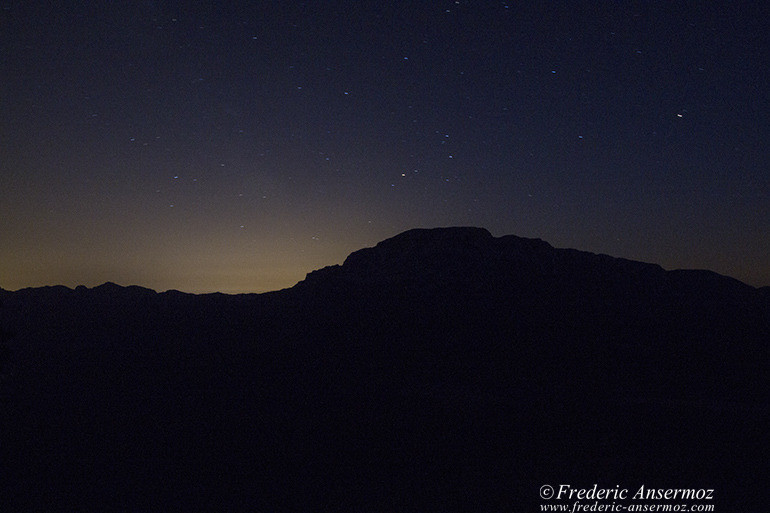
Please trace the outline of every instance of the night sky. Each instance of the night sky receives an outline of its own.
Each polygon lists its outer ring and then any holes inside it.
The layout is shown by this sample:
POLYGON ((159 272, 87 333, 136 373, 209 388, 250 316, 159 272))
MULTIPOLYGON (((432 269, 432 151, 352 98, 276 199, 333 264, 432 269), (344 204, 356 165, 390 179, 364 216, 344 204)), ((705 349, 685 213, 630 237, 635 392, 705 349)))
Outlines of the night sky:
POLYGON ((770 285, 770 133, 768 9, 763 2, 520 2, 516 1, 346 2, 26 2, 5 0, 0 13, 0 287, 7 289, 56 284, 93 286, 107 281, 191 292, 259 292, 291 286, 313 269, 342 262, 347 254, 410 228, 461 225, 484 226, 497 236, 509 234, 541 238, 555 245, 662 264, 666 268, 708 268, 757 286, 770 285))

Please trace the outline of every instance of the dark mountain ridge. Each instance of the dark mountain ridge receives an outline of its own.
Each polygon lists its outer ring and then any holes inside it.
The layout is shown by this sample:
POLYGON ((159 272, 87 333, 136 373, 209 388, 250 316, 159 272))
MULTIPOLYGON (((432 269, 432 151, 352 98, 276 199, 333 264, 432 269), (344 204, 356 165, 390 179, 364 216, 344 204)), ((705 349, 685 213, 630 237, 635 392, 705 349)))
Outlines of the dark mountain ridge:
POLYGON ((763 441, 769 402, 767 384, 770 301, 766 291, 708 271, 664 271, 660 266, 549 246, 545 241, 508 236, 496 238, 482 228, 411 230, 350 255, 344 263, 315 271, 290 289, 264 294, 196 295, 106 284, 92 288, 49 287, 0 293, 0 324, 13 333, 2 381, 3 423, 4 501, 13 509, 193 509, 261 511, 330 510, 510 511, 536 507, 540 485, 559 482, 702 487, 720 487, 721 505, 747 511, 764 498, 734 484, 760 475, 768 452, 763 441))

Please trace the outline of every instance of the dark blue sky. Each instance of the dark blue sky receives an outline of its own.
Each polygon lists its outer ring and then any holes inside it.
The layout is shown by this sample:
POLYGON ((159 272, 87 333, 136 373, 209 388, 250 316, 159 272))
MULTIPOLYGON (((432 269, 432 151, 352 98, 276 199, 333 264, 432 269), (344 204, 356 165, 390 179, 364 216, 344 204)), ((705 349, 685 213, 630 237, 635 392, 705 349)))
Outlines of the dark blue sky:
POLYGON ((770 177, 768 77, 768 9, 759 2, 222 2, 3 2, 0 23, 0 287, 11 289, 44 284, 93 285, 106 281, 188 291, 262 291, 290 286, 314 268, 341 262, 348 253, 414 226, 482 225, 494 233, 543 238, 553 244, 659 263, 667 268, 709 268, 758 286, 770 284, 770 177))

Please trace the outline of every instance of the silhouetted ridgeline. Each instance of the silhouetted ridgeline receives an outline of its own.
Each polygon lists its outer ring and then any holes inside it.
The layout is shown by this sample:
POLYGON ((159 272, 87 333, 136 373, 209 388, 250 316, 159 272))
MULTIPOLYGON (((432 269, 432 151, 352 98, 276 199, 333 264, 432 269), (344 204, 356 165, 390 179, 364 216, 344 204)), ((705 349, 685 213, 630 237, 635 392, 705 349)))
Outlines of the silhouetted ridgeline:
POLYGON ((770 293, 708 271, 665 271, 659 266, 553 247, 542 241, 510 236, 495 238, 481 228, 412 230, 350 255, 343 264, 315 271, 291 289, 261 295, 193 295, 106 284, 92 289, 55 287, 0 292, 0 325, 13 333, 2 381, 2 502, 13 510, 143 510, 198 509, 229 511, 527 511, 541 503, 537 491, 544 484, 715 488, 718 510, 754 511, 768 499, 761 484, 767 459, 768 345, 770 338, 770 293))

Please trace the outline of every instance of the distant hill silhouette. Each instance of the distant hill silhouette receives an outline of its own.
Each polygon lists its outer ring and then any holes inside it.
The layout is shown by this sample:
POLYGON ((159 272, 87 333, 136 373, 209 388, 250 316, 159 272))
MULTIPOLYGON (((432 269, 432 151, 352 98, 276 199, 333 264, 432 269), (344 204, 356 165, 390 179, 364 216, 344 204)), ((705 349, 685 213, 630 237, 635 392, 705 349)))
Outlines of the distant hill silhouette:
POLYGON ((508 236, 497 238, 481 228, 413 229, 350 255, 343 264, 314 271, 294 287, 273 293, 244 295, 164 293, 109 283, 93 288, 48 287, 0 293, 0 324, 13 332, 0 393, 2 404, 2 510, 414 511, 535 511, 542 484, 715 488, 717 510, 758 511, 766 501, 762 478, 767 463, 768 345, 770 338, 770 293, 708 271, 664 271, 660 266, 549 246, 545 241, 508 236))

